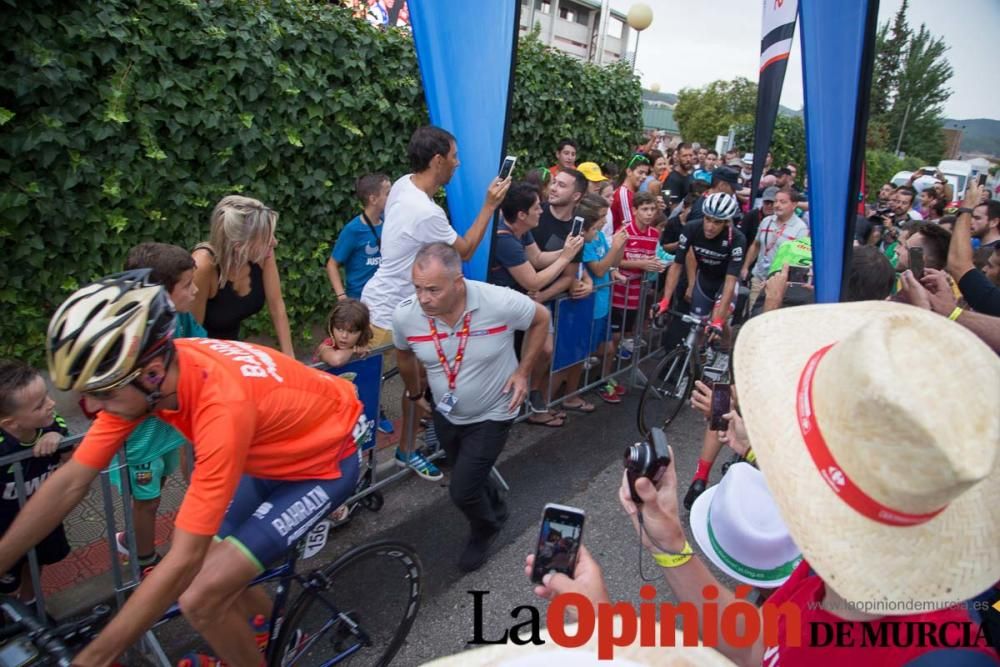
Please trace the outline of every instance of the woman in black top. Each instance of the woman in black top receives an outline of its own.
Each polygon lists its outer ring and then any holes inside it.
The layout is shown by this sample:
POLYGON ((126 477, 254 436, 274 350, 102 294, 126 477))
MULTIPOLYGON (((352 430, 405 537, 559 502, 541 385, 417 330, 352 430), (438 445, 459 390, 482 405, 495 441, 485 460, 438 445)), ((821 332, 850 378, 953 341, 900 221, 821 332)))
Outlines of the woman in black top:
POLYGON ((230 194, 220 201, 212 212, 210 242, 198 244, 193 253, 196 263, 195 280, 198 290, 193 312, 211 338, 240 339, 240 323, 261 310, 266 302, 281 350, 289 356, 295 356, 274 253, 277 244, 275 230, 278 214, 255 199, 230 194))

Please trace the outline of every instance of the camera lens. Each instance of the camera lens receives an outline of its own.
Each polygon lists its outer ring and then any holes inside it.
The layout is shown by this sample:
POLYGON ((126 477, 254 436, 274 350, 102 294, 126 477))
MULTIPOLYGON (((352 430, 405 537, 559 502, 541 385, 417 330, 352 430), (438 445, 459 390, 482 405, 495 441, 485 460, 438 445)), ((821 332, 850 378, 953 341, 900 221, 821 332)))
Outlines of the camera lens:
POLYGON ((624 458, 624 462, 625 468, 633 472, 641 475, 645 472, 649 465, 650 459, 650 448, 648 444, 644 442, 640 442, 626 448, 624 458))

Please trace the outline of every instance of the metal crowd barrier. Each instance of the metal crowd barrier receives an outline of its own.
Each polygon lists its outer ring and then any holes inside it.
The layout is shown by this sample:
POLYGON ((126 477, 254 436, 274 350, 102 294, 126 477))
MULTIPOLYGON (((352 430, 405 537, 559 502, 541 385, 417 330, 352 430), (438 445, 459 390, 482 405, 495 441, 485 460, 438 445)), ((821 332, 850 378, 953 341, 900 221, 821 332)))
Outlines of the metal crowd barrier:
MULTIPOLYGON (((553 336, 556 341, 572 341, 578 353, 570 353, 570 364, 556 349, 550 358, 550 379, 545 398, 548 408, 556 407, 567 399, 599 387, 610 378, 624 378, 634 386, 641 384, 640 363, 656 353, 657 347, 650 338, 657 333, 646 326, 647 315, 655 292, 655 280, 643 280, 640 293, 640 306, 636 318, 633 351, 628 361, 616 354, 611 372, 605 375, 601 372, 603 363, 592 364, 591 360, 598 343, 611 339, 611 313, 603 323, 603 330, 595 329, 601 321, 593 318, 593 296, 588 297, 592 307, 577 307, 571 318, 569 310, 576 303, 566 294, 554 300, 553 336), (558 397, 552 397, 552 376, 577 364, 584 364, 583 375, 579 387, 558 397), (581 327, 581 316, 587 320, 581 327)), ((127 567, 123 567, 116 544, 116 534, 119 530, 118 513, 128 548, 133 555, 137 553, 133 518, 130 479, 124 464, 118 461, 101 472, 98 482, 90 492, 99 491, 104 514, 105 535, 110 555, 114 602, 120 610, 131 590, 138 586, 141 576, 137 558, 130 559, 127 567), (121 493, 113 493, 110 472, 117 468, 121 482, 121 493)), ((373 415, 372 436, 363 451, 371 452, 369 460, 371 471, 370 483, 349 499, 348 504, 358 502, 413 473, 409 468, 401 468, 387 474, 386 469, 395 467, 393 460, 378 466, 375 457, 375 431, 385 383, 398 375, 398 369, 384 370, 380 363, 376 378, 366 377, 361 382, 377 382, 377 392, 368 391, 369 400, 366 404, 366 413, 373 415)), ((22 462, 34 456, 31 449, 0 457, 0 465, 11 467, 14 473, 16 494, 20 505, 24 505, 28 497, 22 462)), ((27 554, 32 585, 35 592, 35 609, 40 619, 46 616, 46 604, 37 555, 33 547, 27 554)), ((171 664, 151 629, 144 636, 137 648, 147 661, 167 667, 171 664)), ((82 434, 63 438, 58 452, 68 452, 82 440, 82 434)), ((428 444, 427 458, 433 461, 445 455, 442 448, 428 444)), ((318 369, 337 374, 349 373, 348 367, 330 368, 323 364, 314 364, 318 369)), ((409 424, 402 424, 404 438, 412 436, 417 420, 411 419, 409 424)), ((367 359, 389 352, 394 347, 390 344, 371 351, 367 359)), ((510 489, 495 468, 493 474, 501 485, 510 489)), ((611 300, 612 283, 598 289, 607 289, 611 300)), ((517 420, 525 420, 529 414, 526 410, 517 420)), ((189 467, 194 456, 188 456, 189 467)))

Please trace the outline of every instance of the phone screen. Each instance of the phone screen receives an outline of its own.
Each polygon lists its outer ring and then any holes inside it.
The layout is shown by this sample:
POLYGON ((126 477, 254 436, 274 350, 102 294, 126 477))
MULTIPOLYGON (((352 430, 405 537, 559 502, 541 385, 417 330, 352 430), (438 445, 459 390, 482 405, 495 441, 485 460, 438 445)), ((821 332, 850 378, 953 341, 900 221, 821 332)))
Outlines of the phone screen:
POLYGON ((545 508, 535 555, 532 579, 533 583, 540 583, 545 574, 552 572, 560 572, 572 578, 580 545, 585 515, 582 509, 554 504, 548 504, 545 508))
POLYGON ((570 236, 579 236, 582 232, 582 227, 584 223, 584 218, 580 216, 575 216, 573 220, 571 229, 570 236))
POLYGON ((499 174, 499 179, 506 179, 511 173, 516 162, 516 157, 508 155, 505 158, 500 169, 499 174))
POLYGON ((908 248, 910 270, 918 280, 923 277, 924 269, 924 252, 923 248, 918 247, 908 248))
POLYGON ((731 385, 727 383, 722 383, 716 382, 713 387, 712 400, 711 425, 711 429, 717 431, 726 430, 728 427, 728 422, 722 417, 730 411, 731 401, 731 385))
POLYGON ((977 181, 977 186, 982 187, 986 185, 986 183, 988 174, 984 172, 984 173, 979 174, 977 181))
POLYGON ((798 266, 790 266, 788 274, 788 283, 808 284, 810 267, 798 266))

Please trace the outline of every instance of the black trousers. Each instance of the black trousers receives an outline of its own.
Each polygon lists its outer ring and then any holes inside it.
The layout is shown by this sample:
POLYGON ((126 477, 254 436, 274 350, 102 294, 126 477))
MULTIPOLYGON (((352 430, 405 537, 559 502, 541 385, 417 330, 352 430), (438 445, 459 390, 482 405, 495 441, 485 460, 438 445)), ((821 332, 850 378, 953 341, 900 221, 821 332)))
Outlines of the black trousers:
POLYGON ((469 521, 473 537, 487 537, 501 527, 508 511, 500 494, 501 488, 489 475, 507 440, 513 421, 484 421, 466 425, 454 425, 436 411, 433 416, 435 431, 452 467, 449 493, 453 502, 469 521))

